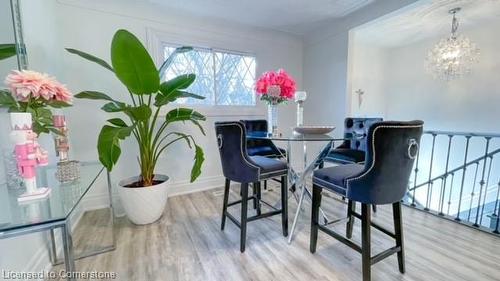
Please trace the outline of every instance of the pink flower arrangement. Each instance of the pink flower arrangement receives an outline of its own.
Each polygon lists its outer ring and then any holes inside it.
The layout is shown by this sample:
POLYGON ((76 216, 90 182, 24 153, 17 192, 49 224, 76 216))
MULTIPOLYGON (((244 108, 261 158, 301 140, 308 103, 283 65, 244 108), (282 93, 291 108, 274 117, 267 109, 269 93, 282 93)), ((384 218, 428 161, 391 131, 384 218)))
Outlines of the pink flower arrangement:
POLYGON ((18 71, 14 71, 6 77, 5 82, 9 88, 13 97, 20 102, 27 102, 31 100, 44 103, 54 101, 61 102, 70 105, 72 102, 72 95, 66 86, 57 81, 55 78, 45 74, 33 71, 26 70, 18 71))
POLYGON ((19 71, 15 70, 5 78, 5 84, 9 87, 8 91, 0 89, 0 107, 8 108, 9 112, 28 112, 32 114, 33 122, 33 131, 37 134, 53 132, 59 135, 59 131, 53 126, 52 113, 47 107, 58 108, 72 106, 72 94, 65 86, 49 75, 33 71, 25 70, 19 71))
POLYGON ((263 73, 256 83, 255 90, 261 97, 260 99, 268 102, 269 103, 277 104, 285 101, 293 99, 295 94, 296 88, 296 84, 293 78, 287 73, 283 69, 279 69, 279 70, 275 72, 271 71, 263 73))

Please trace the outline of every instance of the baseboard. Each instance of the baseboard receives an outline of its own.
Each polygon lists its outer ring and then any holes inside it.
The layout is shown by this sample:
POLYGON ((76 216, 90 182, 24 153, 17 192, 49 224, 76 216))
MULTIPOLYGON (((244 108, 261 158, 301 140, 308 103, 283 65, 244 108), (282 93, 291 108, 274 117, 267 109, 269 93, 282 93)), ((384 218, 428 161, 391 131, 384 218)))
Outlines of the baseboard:
POLYGON ((188 182, 190 181, 173 182, 169 189, 169 197, 177 196, 191 193, 203 191, 221 187, 224 185, 224 177, 222 175, 218 176, 205 177, 197 180, 193 183, 188 182))
MULTIPOLYGON (((109 206, 109 196, 107 192, 103 193, 91 194, 86 195, 82 202, 82 210, 85 211, 89 211, 101 209, 110 207, 109 206)), ((112 195, 114 205, 118 200, 118 196, 117 192, 113 192, 112 195)))
MULTIPOLYGON (((199 179, 193 183, 186 181, 171 182, 168 191, 168 196, 170 197, 208 190, 224 186, 224 178, 221 174, 220 176, 212 176, 199 179)), ((109 206, 108 192, 101 192, 103 193, 91 194, 86 195, 82 203, 83 209, 84 211, 88 211, 110 207, 109 206)), ((115 216, 119 217, 125 215, 119 198, 117 192, 113 192, 112 195, 115 208, 115 216)))

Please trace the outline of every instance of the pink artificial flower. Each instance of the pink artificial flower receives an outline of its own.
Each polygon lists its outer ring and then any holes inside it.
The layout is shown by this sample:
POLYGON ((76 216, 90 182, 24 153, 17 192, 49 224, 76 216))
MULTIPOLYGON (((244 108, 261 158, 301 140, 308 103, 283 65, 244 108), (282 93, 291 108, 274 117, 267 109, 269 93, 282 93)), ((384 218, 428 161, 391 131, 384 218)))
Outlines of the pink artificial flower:
POLYGON ((66 103, 67 104, 72 104, 72 95, 71 93, 64 84, 62 84, 56 81, 55 90, 55 100, 66 103))
POLYGON ((26 70, 19 71, 15 70, 5 78, 5 83, 10 89, 12 94, 16 100, 23 102, 27 102, 30 98, 36 100, 50 101, 55 100, 71 104, 72 99, 72 95, 66 87, 57 81, 54 77, 34 71, 26 70))
POLYGON ((42 83, 46 78, 44 75, 33 71, 26 71, 28 70, 19 71, 15 70, 5 78, 5 83, 10 89, 12 94, 17 100, 22 101, 26 101, 29 99, 30 95, 35 98, 38 98, 38 96, 42 83))

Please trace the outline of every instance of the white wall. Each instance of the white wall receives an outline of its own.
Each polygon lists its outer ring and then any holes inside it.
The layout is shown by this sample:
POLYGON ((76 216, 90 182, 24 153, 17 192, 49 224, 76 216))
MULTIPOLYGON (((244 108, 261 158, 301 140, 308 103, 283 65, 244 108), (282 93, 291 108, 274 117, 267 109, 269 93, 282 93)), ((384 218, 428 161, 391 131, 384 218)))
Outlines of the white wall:
MULTIPOLYGON (((500 22, 499 18, 473 27, 462 26, 460 32, 470 38, 480 49, 479 63, 473 65, 471 74, 453 81, 443 81, 435 78, 423 67, 427 53, 445 34, 404 46, 389 48, 376 47, 376 42, 365 42, 359 35, 354 37, 350 50, 353 55, 349 60, 352 66, 350 83, 353 89, 367 88, 367 95, 371 95, 367 87, 372 87, 374 76, 378 79, 375 96, 381 98, 374 101, 364 100, 370 103, 358 110, 359 115, 371 115, 375 106, 386 119, 400 120, 424 119, 426 130, 433 130, 496 133, 500 132, 500 125, 496 122, 498 107, 500 103, 500 82, 497 77, 500 72, 500 57, 497 52, 500 47, 500 40, 496 35, 500 22), (377 58, 365 57, 376 51, 377 58)), ((433 168, 433 176, 438 176, 445 171, 448 140, 447 136, 437 137, 433 168)), ((422 141, 422 147, 418 183, 425 181, 429 174, 432 138, 426 135, 422 141)), ((452 145, 449 168, 452 169, 463 164, 465 141, 463 137, 454 137, 452 145)), ((495 158, 492 165, 491 180, 489 184, 490 189, 486 201, 495 200, 499 173, 500 160, 495 158)), ((485 138, 477 138, 472 140, 469 149, 469 160, 483 155, 485 148, 485 138)), ((464 194, 471 194, 474 182, 474 166, 467 173, 464 194)), ((489 152, 500 147, 500 140, 492 139, 489 152)), ((439 188, 435 188, 432 205, 437 206, 439 188)), ((426 189, 416 196, 423 202, 426 197, 426 189)), ((456 206, 458 195, 452 196, 452 211, 456 206)), ((354 99, 351 105, 353 112, 358 108, 354 99)), ((481 172, 483 161, 478 169, 481 172)), ((476 180, 477 187, 481 176, 476 180)))
POLYGON ((470 38, 480 49, 479 63, 473 65, 471 74, 457 80, 447 81, 436 79, 425 69, 424 62, 428 51, 445 35, 433 37, 417 43, 405 46, 389 48, 377 47, 376 42, 366 42, 361 38, 353 38, 350 51, 352 55, 350 59, 351 66, 349 83, 353 91, 360 88, 366 90, 365 98, 370 98, 373 87, 376 99, 365 99, 366 104, 360 109, 357 108, 357 100, 352 100, 351 111, 367 115, 379 113, 390 119, 402 120, 409 119, 421 119, 425 121, 427 129, 458 131, 491 132, 498 132, 500 127, 494 120, 497 107, 500 102, 500 94, 498 76, 500 69, 500 58, 497 54, 500 44, 500 39, 495 35, 500 19, 471 28, 464 27, 460 31, 470 38))
POLYGON ((364 42, 355 34, 350 36, 349 61, 349 69, 347 83, 347 94, 350 98, 349 110, 351 115, 361 117, 385 117, 386 103, 386 97, 384 85, 386 77, 385 72, 386 56, 388 56, 384 49, 364 42), (361 99, 360 101, 358 90, 362 90, 361 99))
POLYGON ((458 130, 486 132, 499 132, 500 128, 499 124, 493 121, 500 103, 500 83, 497 78, 500 71, 500 57, 498 53, 500 46, 500 39, 496 36, 500 20, 471 29, 465 28, 460 31, 470 38, 480 49, 480 58, 478 63, 474 65, 472 74, 460 79, 448 82, 435 79, 424 70, 424 62, 428 50, 442 38, 437 37, 409 46, 388 50, 389 54, 384 74, 392 79, 385 79, 385 89, 387 97, 387 105, 386 112, 388 116, 395 119, 420 118, 425 120, 428 128, 447 130, 458 130))
POLYGON ((309 93, 305 108, 306 124, 328 124, 337 126, 336 134, 340 136, 343 132, 343 121, 346 116, 350 116, 351 95, 347 92, 348 88, 347 82, 348 74, 349 30, 355 27, 392 12, 417 1, 415 0, 386 0, 375 2, 351 14, 347 17, 332 21, 321 28, 306 35, 304 39, 304 87, 309 93))
MULTIPOLYGON (((254 53, 257 59, 257 75, 267 70, 286 69, 297 81, 299 88, 302 84, 302 69, 303 55, 302 40, 292 35, 229 23, 196 18, 186 15, 175 14, 159 7, 134 1, 29 0, 30 9, 24 9, 23 13, 29 16, 25 24, 30 68, 55 75, 75 93, 84 90, 96 90, 104 92, 117 99, 127 100, 128 94, 112 73, 98 66, 66 52, 63 48, 69 47, 78 49, 91 53, 108 61, 111 40, 115 31, 121 28, 127 29, 135 34, 151 49, 152 34, 156 34, 164 38, 174 38, 176 42, 188 44, 200 44, 204 46, 254 53)), ((193 184, 188 183, 192 164, 193 152, 180 143, 169 149, 158 165, 157 172, 171 176, 171 192, 178 194, 203 189, 222 186, 223 182, 212 122, 222 120, 236 120, 248 118, 266 118, 266 109, 260 104, 255 110, 228 115, 223 112, 208 111, 207 120, 204 124, 207 134, 206 138, 199 134, 194 127, 184 126, 180 129, 193 133, 204 149, 206 159, 201 177, 193 184)), ((99 130, 109 116, 100 110, 101 103, 81 100, 76 100, 72 108, 65 110, 71 134, 71 155, 76 159, 83 161, 97 161, 96 141, 99 130)), ((47 263, 46 256, 36 256, 38 265, 32 266, 34 261, 29 259, 43 246, 39 236, 0 241, 1 255, 0 268, 15 270, 26 270, 28 260, 32 270, 41 270, 47 263)), ((137 150, 135 142, 131 140, 124 142, 122 148, 123 154, 118 166, 113 170, 112 178, 114 185, 122 178, 138 174, 139 170, 136 161, 137 150)), ((90 200, 85 203, 89 209, 106 205, 106 190, 103 182, 93 192, 87 195, 90 200)), ((295 121, 293 103, 280 108, 280 126, 291 128, 295 121)), ((2 120, 6 121, 7 116, 1 116, 2 120)))

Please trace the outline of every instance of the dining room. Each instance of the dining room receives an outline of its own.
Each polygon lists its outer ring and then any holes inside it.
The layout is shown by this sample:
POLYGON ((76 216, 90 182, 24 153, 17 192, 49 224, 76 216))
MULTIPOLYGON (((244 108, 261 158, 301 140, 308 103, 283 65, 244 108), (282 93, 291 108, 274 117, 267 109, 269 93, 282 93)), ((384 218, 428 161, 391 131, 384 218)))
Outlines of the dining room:
POLYGON ((498 280, 500 273, 500 129, 495 121, 499 96, 500 41, 496 35, 500 20, 500 0, 293 0, 257 1, 181 0, 2 0, 0 4, 0 131, 0 268, 2 280, 426 280, 498 280))

